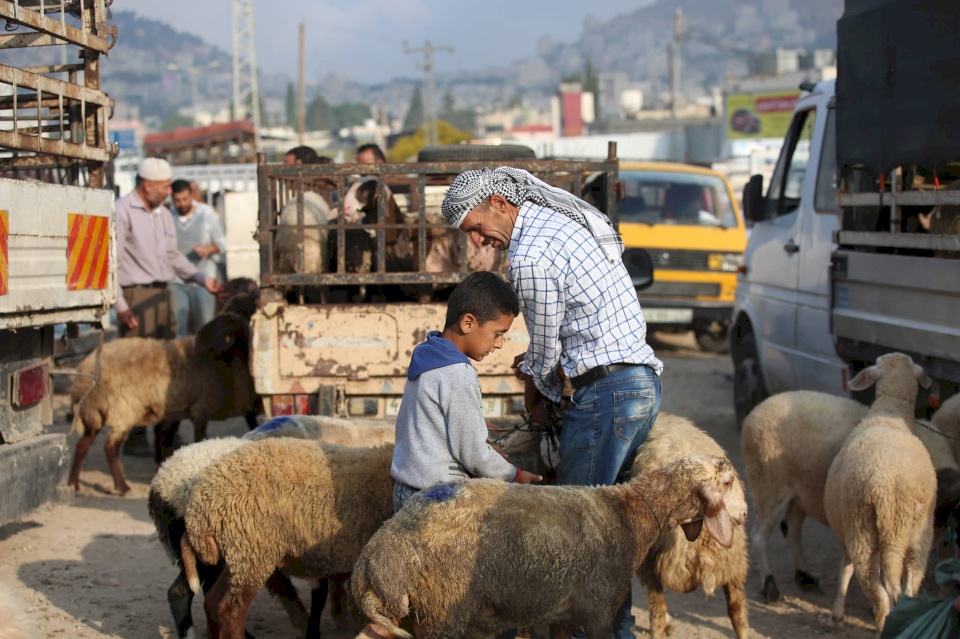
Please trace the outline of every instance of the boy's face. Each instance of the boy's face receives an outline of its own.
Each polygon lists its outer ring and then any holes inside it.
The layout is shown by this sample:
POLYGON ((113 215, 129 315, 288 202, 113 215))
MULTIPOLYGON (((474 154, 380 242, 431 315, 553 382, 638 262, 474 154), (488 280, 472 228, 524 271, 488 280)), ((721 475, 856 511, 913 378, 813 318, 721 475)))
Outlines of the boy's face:
POLYGON ((511 326, 515 316, 508 313, 502 314, 495 319, 482 324, 478 323, 476 317, 469 313, 460 318, 461 330, 464 334, 463 347, 464 354, 475 361, 481 361, 488 355, 501 348, 504 343, 504 335, 511 326))

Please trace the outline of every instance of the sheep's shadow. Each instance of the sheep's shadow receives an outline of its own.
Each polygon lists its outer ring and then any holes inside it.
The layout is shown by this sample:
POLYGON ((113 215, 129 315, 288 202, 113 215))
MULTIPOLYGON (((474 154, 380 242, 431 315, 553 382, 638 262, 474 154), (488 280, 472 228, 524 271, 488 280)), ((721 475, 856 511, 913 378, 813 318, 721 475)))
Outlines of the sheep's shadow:
POLYGON ((0 527, 0 541, 4 541, 12 537, 21 532, 43 526, 39 523, 34 521, 26 520, 28 521, 18 521, 7 524, 0 527))

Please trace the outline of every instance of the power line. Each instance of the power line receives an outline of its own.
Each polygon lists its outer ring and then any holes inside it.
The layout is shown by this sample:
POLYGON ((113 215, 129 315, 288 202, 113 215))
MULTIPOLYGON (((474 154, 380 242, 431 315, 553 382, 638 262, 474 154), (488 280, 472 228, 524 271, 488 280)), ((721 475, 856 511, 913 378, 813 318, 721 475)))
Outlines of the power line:
POLYGON ((439 144, 439 135, 437 121, 438 117, 437 113, 436 94, 434 76, 433 55, 434 51, 442 51, 453 52, 453 47, 448 45, 441 45, 433 46, 429 41, 425 41, 424 46, 419 48, 411 48, 403 41, 404 54, 423 53, 424 61, 422 65, 416 65, 424 70, 425 81, 424 86, 424 101, 426 120, 427 120, 424 133, 425 145, 434 145, 439 144))

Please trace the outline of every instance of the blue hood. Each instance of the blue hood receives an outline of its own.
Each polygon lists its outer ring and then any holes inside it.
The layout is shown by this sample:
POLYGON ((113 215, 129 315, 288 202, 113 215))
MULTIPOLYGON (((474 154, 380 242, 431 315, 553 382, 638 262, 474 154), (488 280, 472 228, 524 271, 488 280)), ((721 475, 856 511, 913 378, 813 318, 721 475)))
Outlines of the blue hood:
POLYGON ((427 336, 427 340, 414 348, 408 372, 408 380, 413 381, 420 375, 431 370, 459 363, 470 363, 468 357, 464 354, 449 340, 442 337, 440 331, 430 331, 427 336))

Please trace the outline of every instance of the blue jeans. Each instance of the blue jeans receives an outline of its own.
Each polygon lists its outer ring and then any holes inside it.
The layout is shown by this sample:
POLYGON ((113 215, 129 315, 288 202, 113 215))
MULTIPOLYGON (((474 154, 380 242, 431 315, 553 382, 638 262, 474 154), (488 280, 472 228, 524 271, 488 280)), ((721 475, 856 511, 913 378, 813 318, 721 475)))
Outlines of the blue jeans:
MULTIPOLYGON (((659 378, 652 368, 645 366, 635 366, 617 372, 594 383, 579 389, 573 394, 573 406, 565 412, 559 447, 560 463, 557 472, 557 483, 571 485, 610 485, 627 480, 637 449, 643 444, 660 409, 661 387, 659 378)), ((625 601, 616 612, 613 636, 619 639, 633 639, 634 618, 631 612, 632 587, 625 601)), ((578 630, 573 636, 582 637, 582 632, 578 630)))
POLYGON ((196 284, 189 284, 171 283, 169 288, 172 309, 177 321, 176 337, 184 337, 190 334, 190 319, 193 318, 194 332, 198 331, 201 327, 213 319, 215 313, 216 297, 204 287, 196 284))
POLYGON ((408 499, 421 490, 395 480, 393 492, 393 503, 394 513, 397 513, 408 499))

